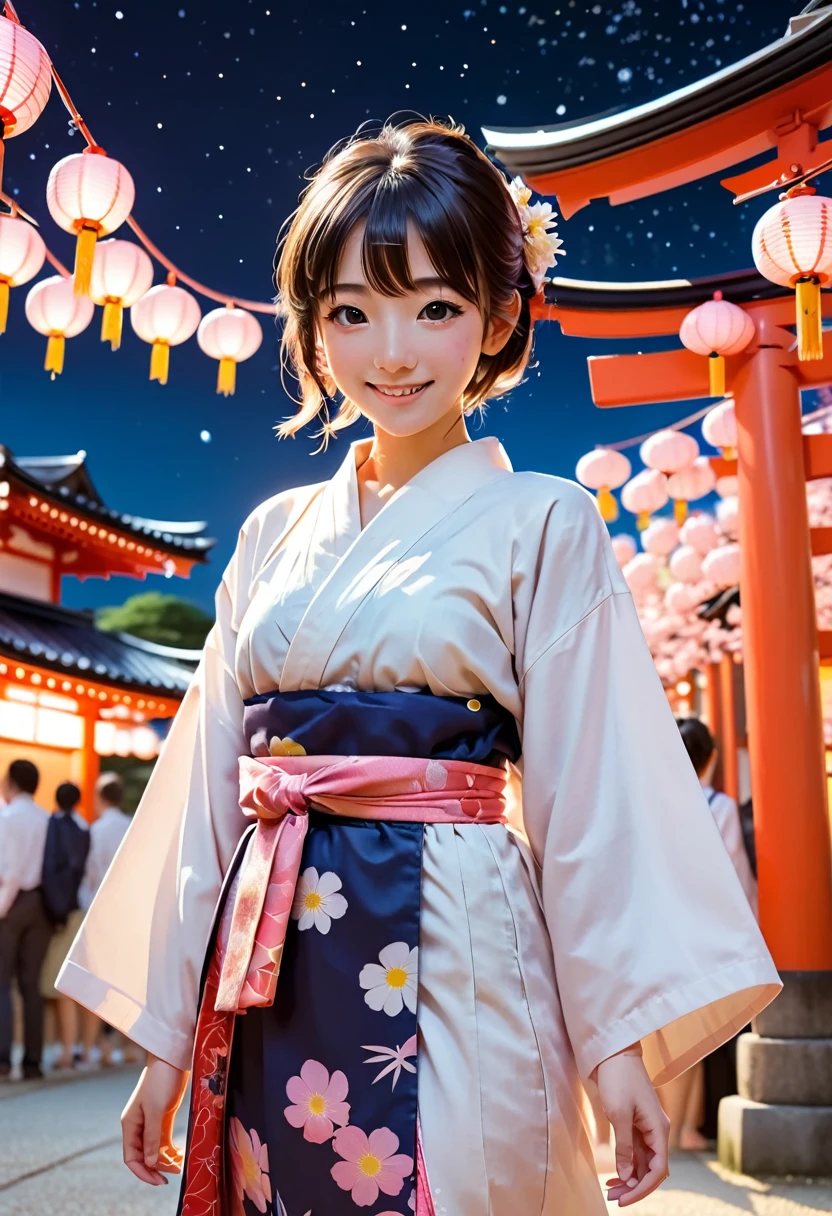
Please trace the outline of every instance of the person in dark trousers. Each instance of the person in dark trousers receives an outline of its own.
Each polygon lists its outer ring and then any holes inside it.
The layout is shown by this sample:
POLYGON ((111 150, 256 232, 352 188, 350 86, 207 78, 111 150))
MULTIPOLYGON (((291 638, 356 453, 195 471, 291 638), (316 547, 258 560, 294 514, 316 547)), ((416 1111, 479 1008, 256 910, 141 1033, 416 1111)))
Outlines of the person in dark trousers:
POLYGON ((55 981, 83 920, 84 913, 79 906, 78 896, 90 848, 90 832, 87 824, 77 811, 82 794, 76 785, 66 781, 57 788, 55 798, 57 809, 50 818, 46 840, 42 885, 46 910, 55 928, 41 972, 41 992, 45 1001, 55 1002, 61 1042, 61 1053, 54 1067, 60 1070, 71 1069, 74 1063, 74 1051, 79 1035, 79 1006, 55 988, 55 981))
POLYGON ((40 774, 34 763, 17 759, 10 766, 2 782, 6 805, 0 814, 0 1079, 10 1077, 13 1029, 12 982, 16 979, 23 1003, 24 1027, 23 1079, 41 1078, 41 1059, 43 1043, 43 1003, 40 990, 40 972, 53 930, 44 906, 41 886, 44 854, 49 816, 34 800, 40 774))

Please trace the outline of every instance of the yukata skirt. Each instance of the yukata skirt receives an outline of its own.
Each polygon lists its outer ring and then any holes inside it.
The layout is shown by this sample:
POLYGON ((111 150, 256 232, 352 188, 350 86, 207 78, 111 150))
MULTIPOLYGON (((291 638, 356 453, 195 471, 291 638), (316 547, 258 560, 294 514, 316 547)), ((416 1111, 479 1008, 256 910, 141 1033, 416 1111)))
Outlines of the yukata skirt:
POLYGON ((241 807, 256 822, 242 840, 224 886, 204 971, 194 1054, 190 1116, 179 1216, 351 1216, 361 1207, 373 1216, 434 1216, 418 1124, 417 1093, 418 1061, 417 1006, 423 833, 425 823, 503 823, 507 761, 520 756, 515 720, 491 698, 465 699, 406 693, 368 693, 316 690, 262 695, 246 703, 245 728, 253 756, 241 758, 241 807))

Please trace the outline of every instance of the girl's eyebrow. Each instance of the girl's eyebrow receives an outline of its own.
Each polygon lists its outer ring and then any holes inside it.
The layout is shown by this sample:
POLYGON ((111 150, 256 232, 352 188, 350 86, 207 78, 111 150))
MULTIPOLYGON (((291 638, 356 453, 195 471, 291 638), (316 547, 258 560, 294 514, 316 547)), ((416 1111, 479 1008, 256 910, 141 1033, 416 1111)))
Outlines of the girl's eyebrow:
MULTIPOLYGON (((437 276, 425 277, 413 281, 416 288, 438 288, 447 287, 450 285, 445 280, 437 276)), ((350 283, 343 282, 335 285, 332 293, 333 295, 339 292, 353 292, 366 295, 369 291, 367 284, 350 283)))

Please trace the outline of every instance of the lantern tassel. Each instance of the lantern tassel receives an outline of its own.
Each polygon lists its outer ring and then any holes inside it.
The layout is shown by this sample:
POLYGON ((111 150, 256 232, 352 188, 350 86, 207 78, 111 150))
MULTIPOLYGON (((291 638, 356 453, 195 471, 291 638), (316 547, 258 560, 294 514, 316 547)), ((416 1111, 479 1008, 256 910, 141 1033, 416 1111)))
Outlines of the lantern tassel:
POLYGON ((636 522, 637 530, 641 532, 645 530, 649 526, 650 520, 650 512, 646 511, 642 511, 638 513, 636 522))
POLYGON ((597 492, 597 502, 600 513, 603 520, 608 523, 615 522, 619 515, 617 502, 609 487, 601 487, 597 492))
POLYGON ((161 385, 166 385, 168 380, 170 347, 168 343, 158 340, 153 343, 150 367, 150 380, 157 380, 161 385))
POLYGON ((0 334, 5 333, 8 319, 9 295, 9 285, 7 281, 0 279, 0 334))
POLYGON ((82 226, 78 232, 76 246, 76 252, 74 272, 74 293, 81 295, 89 295, 91 286, 91 274, 98 234, 96 229, 88 226, 82 226))
POLYGON ((65 339, 63 334, 51 334, 48 339, 46 357, 44 365, 45 370, 52 372, 52 379, 63 372, 64 367, 65 339))
POLYGON ((709 356, 709 395, 713 397, 721 396, 725 396, 725 362, 723 357, 716 352, 712 352, 709 356))
POLYGON ((236 383, 236 361, 230 358, 222 358, 219 362, 217 386, 217 392, 227 396, 234 395, 236 383))
POLYGON ((722 449, 722 456, 724 460, 731 462, 737 460, 737 448, 729 446, 722 449))
POLYGON ((807 276, 796 280, 796 310, 798 349, 798 357, 800 361, 814 361, 823 359, 823 347, 820 284, 814 276, 807 276))
POLYGON ((688 505, 685 499, 674 499, 674 516, 676 524, 681 527, 687 518, 688 512, 688 505))
POLYGON ((121 344, 123 311, 120 301, 116 300, 107 300, 104 305, 102 321, 101 336, 102 342, 109 342, 113 351, 119 350, 121 344))

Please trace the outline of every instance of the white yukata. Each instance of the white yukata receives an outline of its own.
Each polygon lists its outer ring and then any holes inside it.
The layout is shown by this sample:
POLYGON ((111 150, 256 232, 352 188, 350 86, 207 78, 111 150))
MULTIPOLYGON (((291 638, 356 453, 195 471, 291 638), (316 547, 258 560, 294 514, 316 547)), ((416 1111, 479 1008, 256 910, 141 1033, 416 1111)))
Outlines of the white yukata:
POLYGON ((376 692, 428 689, 439 696, 491 694, 517 718, 524 753, 514 781, 516 832, 501 824, 425 825, 418 1002, 419 1052, 418 1095, 424 1150, 437 1216, 599 1216, 606 1211, 581 1116, 581 1083, 602 1060, 639 1039, 652 1080, 666 1083, 741 1028, 775 996, 781 984, 682 744, 600 516, 591 497, 570 481, 533 473, 514 473, 499 442, 487 437, 447 451, 400 488, 362 531, 356 469, 369 452, 369 440, 353 445, 332 481, 280 494, 259 506, 246 522, 217 594, 217 622, 134 821, 70 955, 58 986, 143 1046, 181 1068, 189 1068, 202 964, 220 886, 246 822, 238 806, 238 756, 249 753, 242 727, 243 700, 260 693, 338 686, 376 692))

